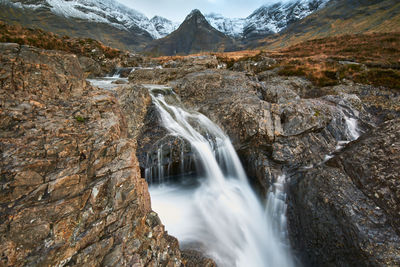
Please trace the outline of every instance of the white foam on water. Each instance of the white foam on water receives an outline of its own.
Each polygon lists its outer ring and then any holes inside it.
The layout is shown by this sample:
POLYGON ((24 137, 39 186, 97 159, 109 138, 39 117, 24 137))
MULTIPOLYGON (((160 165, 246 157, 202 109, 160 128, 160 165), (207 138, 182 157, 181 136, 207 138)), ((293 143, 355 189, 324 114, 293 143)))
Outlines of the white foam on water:
POLYGON ((281 176, 268 193, 267 207, 264 207, 250 186, 240 161, 229 139, 219 127, 202 114, 189 111, 183 108, 177 96, 168 88, 161 86, 149 86, 154 103, 159 111, 163 125, 171 134, 189 141, 204 174, 202 177, 192 178, 198 180, 195 186, 185 186, 178 184, 150 185, 150 191, 152 202, 152 207, 159 215, 163 223, 170 234, 178 238, 182 246, 186 244, 197 244, 204 252, 215 260, 218 266, 234 266, 253 267, 278 266, 282 267, 294 265, 288 246, 286 223, 286 208, 284 187, 285 177, 281 176))

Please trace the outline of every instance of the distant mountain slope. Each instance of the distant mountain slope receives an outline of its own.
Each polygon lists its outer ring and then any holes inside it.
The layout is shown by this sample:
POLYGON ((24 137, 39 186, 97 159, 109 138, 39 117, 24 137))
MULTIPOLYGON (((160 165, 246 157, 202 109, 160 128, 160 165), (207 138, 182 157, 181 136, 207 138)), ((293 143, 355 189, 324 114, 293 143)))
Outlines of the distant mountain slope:
POLYGON ((298 0, 296 1, 292 1, 285 3, 282 2, 270 5, 265 5, 253 12, 250 16, 246 18, 246 24, 243 30, 243 37, 245 38, 258 37, 263 35, 277 33, 284 29, 291 24, 304 18, 324 7, 330 0, 298 0))
POLYGON ((113 0, 76 0, 72 1, 54 0, 0 0, 0 19, 8 23, 19 24, 23 26, 40 28, 44 30, 64 35, 97 39, 108 45, 121 49, 126 49, 138 51, 155 38, 160 38, 165 36, 177 28, 177 24, 158 16, 150 20, 143 14, 133 9, 127 7, 113 0))
MULTIPOLYGON (((145 30, 131 22, 122 24, 103 13, 100 12, 90 20, 69 15, 60 15, 61 6, 57 6, 57 13, 47 1, 40 0, 13 2, 6 0, 0 0, 0 19, 10 24, 21 25, 26 27, 37 28, 63 35, 84 38, 92 38, 100 41, 109 46, 121 49, 128 49, 133 51, 137 51, 147 43, 153 40, 153 37, 145 30), (101 22, 101 15, 105 16, 114 23, 101 22)), ((92 12, 88 12, 87 14, 88 18, 92 12)), ((69 6, 64 6, 64 10, 69 6)), ((76 0, 71 3, 77 3, 76 0)), ((83 10, 80 15, 84 14, 83 10)))
POLYGON ((233 37, 246 39, 251 38, 264 37, 271 34, 277 33, 284 29, 289 25, 303 18, 324 7, 330 0, 293 0, 289 2, 280 2, 273 4, 263 6, 254 11, 251 15, 246 18, 226 18, 219 14, 212 13, 205 16, 207 20, 213 27, 226 34, 233 37))
POLYGON ((301 20, 290 25, 288 28, 276 35, 268 37, 258 42, 248 45, 247 48, 251 48, 260 47, 268 49, 273 49, 285 47, 308 40, 332 36, 347 34, 367 33, 378 32, 400 32, 400 1, 396 0, 333 0, 322 9, 301 20))
POLYGON ((186 18, 184 22, 180 25, 178 29, 166 37, 161 39, 155 40, 148 46, 144 50, 152 55, 167 55, 186 54, 207 51, 221 51, 233 49, 234 41, 229 37, 211 26, 199 10, 193 10, 186 18))
POLYGON ((2 2, 7 2, 12 5, 20 8, 37 10, 40 9, 49 9, 52 13, 69 18, 73 18, 85 20, 92 22, 106 23, 122 30, 129 30, 133 28, 138 28, 147 32, 154 38, 159 38, 160 36, 155 27, 145 15, 133 9, 127 7, 114 0, 76 0, 72 1, 56 0, 2 0, 2 2))

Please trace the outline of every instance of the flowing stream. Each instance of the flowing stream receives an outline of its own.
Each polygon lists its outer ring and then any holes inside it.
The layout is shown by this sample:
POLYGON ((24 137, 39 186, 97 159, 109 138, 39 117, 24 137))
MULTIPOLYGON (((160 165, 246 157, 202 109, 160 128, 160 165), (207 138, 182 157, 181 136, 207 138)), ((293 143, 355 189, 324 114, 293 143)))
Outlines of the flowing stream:
MULTIPOLYGON (((198 170, 196 176, 184 177, 177 182, 165 182, 161 184, 150 184, 150 191, 153 209, 158 213, 168 232, 179 239, 182 248, 194 248, 202 251, 215 260, 218 266, 241 266, 245 267, 270 266, 277 266, 281 267, 294 265, 288 245, 285 214, 286 210, 284 187, 285 176, 281 176, 269 192, 266 207, 259 199, 251 188, 239 159, 229 139, 219 127, 202 114, 186 110, 172 90, 161 86, 149 86, 152 99, 158 110, 163 125, 171 135, 181 138, 189 142, 195 157, 195 164, 198 170)), ((156 181, 158 177, 150 177, 156 181)), ((157 174, 164 174, 161 170, 157 174)))

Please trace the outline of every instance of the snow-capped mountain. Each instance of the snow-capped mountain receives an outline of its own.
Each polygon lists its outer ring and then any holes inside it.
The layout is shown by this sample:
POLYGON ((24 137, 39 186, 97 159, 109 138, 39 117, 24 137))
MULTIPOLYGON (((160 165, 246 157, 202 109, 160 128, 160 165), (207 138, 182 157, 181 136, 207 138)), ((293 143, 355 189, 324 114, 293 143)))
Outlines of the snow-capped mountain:
POLYGON ((159 33, 160 37, 164 37, 174 31, 179 27, 179 23, 173 22, 163 17, 159 16, 154 16, 150 21, 154 26, 157 32, 159 33))
POLYGON ((216 29, 230 36, 235 37, 241 37, 243 32, 243 30, 246 24, 246 19, 242 18, 226 18, 219 14, 214 13, 210 13, 210 14, 205 15, 205 17, 210 24, 212 26, 216 29))
POLYGON ((159 17, 153 21, 148 19, 144 14, 123 5, 114 0, 74 0, 72 1, 58 0, 2 0, 2 2, 8 2, 16 7, 32 9, 48 8, 54 13, 69 18, 76 18, 95 22, 106 23, 122 30, 131 30, 138 28, 148 33, 155 39, 163 37, 174 30, 175 24, 166 19, 159 17))
MULTIPOLYGON (((139 50, 155 39, 159 39, 168 35, 178 29, 179 25, 165 18, 157 16, 150 19, 137 10, 127 7, 115 0, 0 0, 0 4, 7 10, 10 5, 19 11, 4 11, 2 16, 6 19, 19 20, 29 26, 38 25, 46 30, 55 32, 59 34, 66 34, 79 37, 87 37, 99 40, 111 46, 139 50)), ((284 29, 290 24, 307 16, 324 6, 329 0, 292 0, 288 2, 284 2, 263 6, 259 8, 246 18, 226 18, 221 15, 213 13, 206 15, 205 19, 212 27, 229 36, 248 42, 266 35, 279 32, 284 29)))
POLYGON ((168 55, 187 54, 198 53, 204 51, 221 51, 222 48, 233 50, 234 46, 233 39, 229 37, 225 34, 211 26, 210 24, 199 10, 195 9, 188 15, 178 29, 164 38, 152 41, 145 49, 145 51, 155 56, 160 55, 168 55))
POLYGON ((226 18, 221 15, 212 13, 205 16, 209 23, 218 30, 232 37, 246 37, 244 38, 260 35, 270 34, 279 32, 287 27, 288 25, 305 17, 325 6, 330 0, 293 0, 289 2, 280 2, 273 4, 263 6, 254 11, 251 15, 246 18, 226 18))
POLYGON ((331 0, 298 0, 285 3, 280 2, 275 4, 263 6, 253 12, 250 16, 246 18, 246 24, 244 28, 243 35, 245 37, 250 37, 254 35, 273 33, 277 33, 286 28, 290 24, 306 17, 326 5, 331 0))

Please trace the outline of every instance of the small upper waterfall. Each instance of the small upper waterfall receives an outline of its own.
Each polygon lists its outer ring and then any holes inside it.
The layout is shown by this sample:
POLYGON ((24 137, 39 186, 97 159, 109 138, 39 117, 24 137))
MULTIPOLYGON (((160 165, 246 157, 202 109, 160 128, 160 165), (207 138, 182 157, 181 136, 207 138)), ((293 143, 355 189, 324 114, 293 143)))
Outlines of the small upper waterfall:
MULTIPOLYGON (((182 178, 180 182, 149 185, 152 199, 152 207, 158 213, 168 232, 178 238, 182 246, 199 249, 214 259, 218 266, 233 266, 254 267, 277 266, 281 267, 294 265, 288 246, 285 213, 286 209, 284 189, 284 176, 280 177, 269 193, 266 208, 261 202, 251 188, 239 159, 229 139, 219 127, 202 114, 186 110, 170 88, 150 86, 152 99, 160 114, 163 126, 173 135, 189 142, 194 153, 197 177, 182 178)), ((163 169, 157 171, 146 170, 146 176, 152 176, 156 171, 160 176, 164 175, 163 169)))

